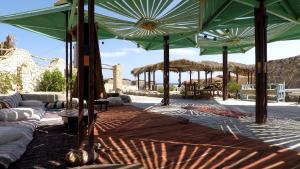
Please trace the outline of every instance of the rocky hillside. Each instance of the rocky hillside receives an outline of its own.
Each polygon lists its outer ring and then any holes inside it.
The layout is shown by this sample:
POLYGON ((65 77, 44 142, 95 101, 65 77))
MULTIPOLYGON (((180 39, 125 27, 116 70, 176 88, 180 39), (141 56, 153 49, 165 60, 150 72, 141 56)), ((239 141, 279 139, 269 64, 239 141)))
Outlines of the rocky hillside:
POLYGON ((300 88, 300 56, 295 56, 297 57, 292 57, 284 59, 275 60, 271 61, 268 62, 268 81, 271 83, 281 83, 285 82, 286 84, 286 88, 300 88))

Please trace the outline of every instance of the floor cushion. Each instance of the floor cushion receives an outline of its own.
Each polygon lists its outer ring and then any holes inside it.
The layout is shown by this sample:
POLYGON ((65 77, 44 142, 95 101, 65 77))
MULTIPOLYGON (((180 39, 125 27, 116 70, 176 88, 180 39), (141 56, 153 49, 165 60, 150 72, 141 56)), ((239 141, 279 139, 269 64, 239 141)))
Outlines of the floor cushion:
POLYGON ((15 141, 19 139, 23 136, 23 133, 18 130, 14 129, 16 128, 10 127, 0 127, 0 145, 9 143, 15 141))

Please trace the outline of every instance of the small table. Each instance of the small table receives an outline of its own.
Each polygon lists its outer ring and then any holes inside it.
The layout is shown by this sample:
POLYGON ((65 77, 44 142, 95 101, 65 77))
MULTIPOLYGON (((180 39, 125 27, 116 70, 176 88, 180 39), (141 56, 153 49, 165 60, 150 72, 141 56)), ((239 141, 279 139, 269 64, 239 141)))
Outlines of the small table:
POLYGON ((94 100, 94 105, 100 106, 100 110, 102 110, 102 105, 105 105, 105 111, 109 110, 108 109, 109 101, 106 99, 97 99, 99 100, 94 100))
MULTIPOLYGON (((66 128, 69 132, 74 132, 74 133, 78 131, 78 109, 74 109, 74 108, 72 109, 66 109, 58 113, 59 116, 61 116, 63 121, 66 128)), ((86 109, 84 109, 83 118, 83 124, 86 128, 88 124, 88 110, 86 109)), ((97 113, 98 112, 94 111, 94 119, 96 119, 97 113)))

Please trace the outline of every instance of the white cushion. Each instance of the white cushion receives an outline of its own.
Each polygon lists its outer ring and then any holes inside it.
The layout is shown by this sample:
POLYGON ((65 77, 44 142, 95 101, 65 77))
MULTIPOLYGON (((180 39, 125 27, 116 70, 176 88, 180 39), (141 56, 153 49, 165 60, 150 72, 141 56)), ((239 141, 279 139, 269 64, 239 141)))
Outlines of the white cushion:
POLYGON ((23 135, 24 134, 15 128, 13 127, 0 127, 0 145, 5 144, 16 141, 16 140, 20 139, 23 135))
POLYGON ((11 108, 7 109, 0 109, 0 121, 15 121, 24 120, 29 118, 33 116, 34 112, 35 111, 31 108, 11 108))
POLYGON ((20 106, 31 107, 43 107, 44 105, 44 103, 40 101, 36 100, 23 100, 25 101, 21 101, 19 104, 20 106))
POLYGON ((122 106, 124 104, 121 98, 122 97, 110 97, 106 99, 109 101, 109 106, 122 106))

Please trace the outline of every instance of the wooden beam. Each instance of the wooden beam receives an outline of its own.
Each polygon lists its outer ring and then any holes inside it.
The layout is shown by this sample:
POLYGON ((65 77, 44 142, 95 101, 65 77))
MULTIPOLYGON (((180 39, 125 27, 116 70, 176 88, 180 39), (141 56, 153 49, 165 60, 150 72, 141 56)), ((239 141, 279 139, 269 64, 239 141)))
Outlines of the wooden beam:
POLYGON ((96 59, 95 54, 96 50, 95 45, 95 41, 98 41, 98 39, 95 39, 95 25, 94 14, 95 10, 94 5, 95 4, 94 0, 89 0, 88 3, 88 21, 89 49, 89 71, 88 88, 89 86, 88 93, 88 130, 89 144, 89 148, 92 149, 94 145, 94 110, 95 84, 95 63, 96 59))
POLYGON ((267 17, 266 13, 266 9, 264 5, 264 0, 259 0, 260 4, 259 8, 255 8, 255 41, 256 61, 255 67, 256 67, 255 71, 256 75, 256 123, 265 123, 267 119, 267 23, 266 19, 267 17))
POLYGON ((239 81, 239 75, 237 71, 236 72, 236 82, 238 85, 239 81))
POLYGON ((78 146, 81 146, 83 139, 84 135, 83 116, 83 110, 84 106, 83 101, 84 91, 83 93, 84 81, 84 69, 83 65, 84 59, 84 0, 78 0, 78 8, 77 29, 77 42, 78 66, 78 95, 79 105, 78 112, 79 110, 78 123, 78 146))
POLYGON ((69 13, 67 10, 65 14, 66 15, 65 18, 65 58, 66 62, 65 69, 65 74, 66 82, 65 80, 66 86, 66 105, 67 105, 66 107, 68 110, 69 106, 69 77, 68 62, 69 54, 68 56, 69 45, 68 47, 69 43, 67 42, 69 42, 68 25, 68 18, 69 13))
POLYGON ((229 47, 225 46, 223 48, 223 89, 222 91, 223 95, 223 99, 224 101, 228 99, 228 48, 229 47))
POLYGON ((164 66, 164 96, 163 105, 165 106, 169 105, 169 36, 164 36, 164 66))
POLYGON ((247 6, 254 8, 258 7, 259 5, 258 1, 254 0, 234 0, 234 1, 247 6))
POLYGON ((211 71, 210 74, 210 83, 214 82, 213 81, 213 71, 211 71))

